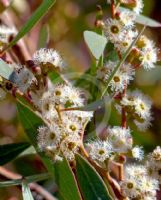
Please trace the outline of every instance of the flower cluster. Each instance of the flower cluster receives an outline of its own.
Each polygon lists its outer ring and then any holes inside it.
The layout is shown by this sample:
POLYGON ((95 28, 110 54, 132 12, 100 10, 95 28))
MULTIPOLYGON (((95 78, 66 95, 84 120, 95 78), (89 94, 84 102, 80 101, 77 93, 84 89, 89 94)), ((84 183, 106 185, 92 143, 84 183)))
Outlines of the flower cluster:
POLYGON ((146 167, 142 165, 128 165, 125 169, 125 180, 121 181, 120 184, 122 192, 124 196, 129 198, 130 199, 141 199, 145 200, 156 199, 156 193, 158 189, 159 191, 159 182, 148 175, 146 167))
MULTIPOLYGON (((93 115, 93 113, 84 111, 72 110, 73 107, 81 107, 85 105, 85 100, 83 97, 83 93, 80 89, 76 88, 70 83, 60 83, 54 84, 50 83, 49 87, 47 89, 43 86, 37 90, 33 90, 30 95, 33 102, 35 106, 37 106, 43 118, 47 122, 46 126, 40 127, 38 130, 38 135, 37 139, 39 148, 45 152, 53 161, 62 160, 64 155, 70 161, 74 159, 74 155, 79 149, 82 144, 82 135, 86 126, 86 125, 93 115)), ((50 49, 40 49, 33 55, 33 60, 36 66, 38 65, 41 67, 42 73, 49 71, 52 66, 57 69, 61 71, 64 66, 61 56, 54 50, 50 49)))
POLYGON ((129 128, 128 129, 117 126, 113 127, 109 127, 107 130, 107 136, 105 140, 101 140, 99 139, 95 141, 87 143, 88 151, 91 158, 97 162, 102 165, 108 160, 115 160, 115 157, 116 159, 118 155, 126 155, 131 158, 133 158, 137 160, 142 160, 144 156, 144 152, 142 149, 142 147, 137 146, 133 146, 133 141, 132 136, 130 132, 131 132, 129 128))
MULTIPOLYGON (((112 2, 108 0, 108 3, 117 3, 113 13, 113 17, 106 20, 103 24, 103 31, 109 45, 111 45, 111 49, 108 53, 115 52, 118 58, 110 60, 108 56, 104 55, 102 66, 98 63, 96 70, 96 78, 98 82, 102 86, 101 89, 105 87, 108 91, 118 112, 122 117, 120 121, 122 121, 121 125, 111 126, 108 124, 103 133, 99 133, 94 140, 84 142, 84 135, 87 125, 93 117, 93 111, 85 111, 83 108, 87 103, 83 89, 77 88, 69 79, 68 81, 62 72, 66 69, 66 65, 59 53, 56 50, 43 48, 36 51, 30 60, 24 62, 23 65, 7 62, 12 71, 8 81, 4 78, 0 77, 0 99, 4 98, 7 90, 15 97, 17 94, 26 99, 33 110, 41 117, 43 124, 37 129, 37 146, 39 150, 44 152, 53 162, 58 161, 62 161, 64 157, 70 162, 74 163, 76 153, 80 153, 94 165, 98 171, 103 170, 103 175, 106 173, 109 182, 112 188, 117 189, 117 193, 120 193, 121 199, 142 200, 155 200, 157 192, 161 183, 161 147, 157 147, 148 156, 144 155, 143 147, 135 144, 128 122, 131 121, 139 130, 144 131, 151 125, 152 116, 151 112, 152 100, 137 89, 132 91, 127 88, 134 79, 135 73, 138 68, 142 67, 147 70, 153 69, 157 60, 157 49, 152 41, 143 35, 138 38, 138 32, 135 25, 135 20, 137 16, 143 9, 143 4, 142 0, 118 0, 112 2), (59 79, 52 81, 48 74, 53 75, 57 74, 59 79), (131 9, 120 11, 118 7, 120 4, 131 9), (126 161, 135 162, 143 162, 140 164, 126 164, 126 161), (127 49, 129 53, 124 62, 121 60, 127 52, 127 49), (131 46, 135 40, 135 45, 131 46), (117 171, 118 165, 120 170, 117 171)), ((4 48, 9 41, 11 36, 15 33, 16 30, 0 25, 0 51, 4 48)), ((97 125, 93 119, 93 126, 97 125)))

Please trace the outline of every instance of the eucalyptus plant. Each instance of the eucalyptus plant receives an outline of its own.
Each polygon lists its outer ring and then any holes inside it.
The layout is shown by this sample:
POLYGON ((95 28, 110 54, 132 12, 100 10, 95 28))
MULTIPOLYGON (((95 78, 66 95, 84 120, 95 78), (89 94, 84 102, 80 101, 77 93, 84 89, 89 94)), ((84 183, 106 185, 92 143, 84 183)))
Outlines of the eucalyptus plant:
MULTIPOLYGON (((68 65, 61 53, 54 49, 45 47, 45 41, 47 37, 40 37, 40 47, 30 58, 26 53, 27 48, 20 39, 29 32, 32 28, 54 4, 55 0, 44 0, 38 8, 18 32, 14 26, 9 26, 4 23, 0 24, 0 99, 4 99, 7 93, 15 99, 19 119, 30 142, 23 141, 22 143, 8 144, 0 146, 0 163, 3 165, 24 154, 38 154, 47 172, 26 177, 20 176, 4 182, 0 182, 0 188, 9 186, 22 185, 23 200, 34 199, 32 190, 33 182, 50 179, 57 184, 58 192, 56 198, 52 194, 40 193, 44 199, 89 200, 131 200, 155 200, 160 189, 161 173, 161 147, 157 146, 150 154, 144 156, 144 147, 133 143, 131 124, 144 133, 150 126, 153 119, 151 110, 153 101, 148 96, 137 89, 129 90, 129 85, 135 78, 135 74, 138 69, 153 70, 157 61, 158 49, 152 39, 143 34, 146 26, 161 27, 159 23, 140 14, 144 6, 142 0, 108 0, 106 5, 111 8, 110 17, 104 19, 103 11, 99 5, 95 23, 95 31, 84 31, 84 40, 91 54, 94 63, 81 77, 77 72, 68 74, 68 65), (120 117, 120 125, 111 126, 109 122, 110 115, 113 110, 117 111, 120 117), (143 26, 141 31, 137 31, 137 22, 143 26), (101 114, 101 120, 96 117, 101 114)), ((2 1, 2 12, 7 5, 2 1)), ((45 27, 42 34, 47 34, 45 27)))

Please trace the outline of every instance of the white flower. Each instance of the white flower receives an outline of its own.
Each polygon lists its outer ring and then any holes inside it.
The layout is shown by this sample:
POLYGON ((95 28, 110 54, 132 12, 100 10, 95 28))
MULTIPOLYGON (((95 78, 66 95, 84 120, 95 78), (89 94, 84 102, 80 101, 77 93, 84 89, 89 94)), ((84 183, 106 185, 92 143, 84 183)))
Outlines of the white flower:
POLYGON ((89 122, 93 116, 93 111, 80 111, 74 110, 76 111, 67 111, 66 114, 67 114, 69 118, 73 118, 76 119, 83 127, 86 123, 87 125, 88 120, 89 122))
POLYGON ((121 21, 114 19, 110 19, 112 18, 108 19, 105 22, 104 30, 105 34, 105 35, 109 41, 110 40, 113 43, 115 43, 118 39, 122 33, 122 32, 124 29, 123 30, 123 25, 121 21))
POLYGON ((150 155, 150 158, 151 160, 160 162, 161 160, 161 147, 159 146, 158 145, 150 155))
POLYGON ((146 96, 138 90, 135 90, 131 92, 128 91, 126 96, 122 98, 121 105, 126 106, 132 106, 135 113, 143 119, 145 119, 150 116, 150 111, 152 104, 152 103, 149 97, 147 96, 146 96))
POLYGON ((137 188, 137 183, 138 185, 137 179, 134 178, 136 177, 129 177, 129 178, 124 180, 120 182, 121 190, 124 196, 129 196, 127 197, 133 198, 137 197, 138 193, 137 188))
POLYGON ((133 198, 146 200, 147 199, 155 199, 156 197, 156 190, 160 189, 159 188, 159 185, 157 180, 153 179, 152 178, 148 176, 146 168, 144 166, 140 165, 138 166, 130 165, 125 168, 125 180, 124 180, 119 184, 121 184, 121 188, 124 195, 129 197, 130 199, 134 199, 133 198))
POLYGON ((12 81, 17 85, 21 92, 26 92, 27 90, 30 86, 32 82, 36 81, 36 79, 32 73, 31 71, 30 71, 24 66, 13 64, 10 66, 13 67, 15 70, 15 74, 12 78, 12 81))
POLYGON ((150 115, 150 111, 152 104, 152 102, 148 96, 146 96, 138 90, 136 90, 132 92, 132 95, 134 99, 135 110, 136 114, 139 114, 137 115, 144 119, 148 118, 150 115))
POLYGON ((149 176, 153 178, 154 179, 158 180, 161 185, 161 162, 157 162, 150 160, 149 159, 146 163, 146 165, 149 176))
POLYGON ((40 127, 39 126, 38 133, 38 138, 37 136, 38 145, 41 150, 45 150, 50 146, 54 147, 59 143, 62 136, 62 132, 61 127, 56 124, 53 124, 53 126, 49 127, 44 126, 40 127))
POLYGON ((114 152, 115 151, 121 153, 125 153, 129 151, 132 147, 132 143, 133 143, 129 127, 128 129, 120 127, 114 126, 116 127, 110 128, 107 129, 108 135, 108 140, 112 146, 114 152))
POLYGON ((143 1, 144 0, 135 0, 135 5, 133 9, 133 10, 136 14, 140 14, 142 11, 144 6, 143 1))
MULTIPOLYGON (((110 82, 109 85, 112 91, 117 92, 122 92, 124 90, 125 86, 125 84, 128 85, 133 78, 133 77, 135 73, 134 69, 129 64, 125 63, 117 71, 110 82)), ((97 73, 97 77, 102 80, 102 81, 106 83, 106 82, 111 75, 112 72, 116 66, 117 66, 118 62, 113 62, 109 61, 104 67, 99 69, 97 73)))
POLYGON ((87 145, 89 152, 90 157, 94 160, 96 161, 103 162, 107 159, 108 159, 112 151, 111 150, 111 145, 106 141, 97 140, 91 143, 88 143, 87 145))
POLYGON ((122 11, 122 13, 121 11, 119 15, 119 19, 123 24, 125 26, 129 26, 127 27, 132 26, 134 25, 135 18, 136 20, 136 15, 134 13, 127 11, 122 11))
POLYGON ((65 102, 75 106, 83 106, 84 99, 80 96, 84 93, 81 91, 81 90, 71 85, 65 85, 64 87, 64 91, 66 95, 67 102, 65 102))
POLYGON ((116 72, 111 81, 109 84, 109 85, 111 88, 111 90, 117 92, 115 93, 119 92, 122 92, 124 89, 126 84, 127 85, 129 84, 132 79, 133 81, 133 79, 135 72, 131 66, 131 65, 125 63, 124 65, 120 67, 120 69, 116 72))
POLYGON ((156 195, 156 190, 160 189, 159 188, 159 184, 158 181, 147 176, 143 176, 141 177, 140 178, 140 179, 138 183, 138 186, 141 192, 145 194, 150 194, 148 195, 152 194, 153 196, 154 192, 156 195))
POLYGON ((144 50, 147 49, 153 49, 154 47, 154 43, 144 35, 142 35, 138 40, 136 43, 136 47, 143 50, 144 48, 144 50))
POLYGON ((62 69, 63 67, 64 69, 64 64, 61 57, 57 51, 53 49, 51 49, 41 48, 41 49, 36 51, 33 56, 33 61, 34 61, 36 65, 47 64, 52 64, 54 67, 62 69))
POLYGON ((42 116, 46 119, 50 121, 52 121, 53 118, 58 117, 57 111, 56 111, 55 107, 55 103, 53 102, 52 95, 51 91, 47 90, 49 91, 44 92, 42 96, 39 101, 40 101, 40 106, 39 106, 42 112, 42 116))
POLYGON ((67 160, 71 161, 74 160, 75 154, 75 152, 76 154, 78 150, 81 143, 81 139, 79 135, 75 134, 71 134, 73 135, 70 135, 66 137, 65 138, 61 143, 60 146, 60 150, 64 156, 65 156, 67 160))
POLYGON ((77 106, 83 106, 84 99, 81 97, 82 93, 82 91, 77 88, 73 87, 75 86, 69 85, 61 84, 58 84, 54 85, 52 93, 53 97, 53 99, 55 102, 55 103, 63 105, 66 107, 77 106))
POLYGON ((155 68, 155 65, 154 65, 157 61, 157 49, 155 48, 146 48, 146 49, 141 51, 141 57, 140 55, 141 64, 143 65, 144 69, 149 70, 155 68))
POLYGON ((0 40, 2 43, 6 43, 10 42, 8 41, 10 36, 16 33, 16 31, 14 27, 9 27, 5 25, 0 25, 0 40))
POLYGON ((82 126, 79 122, 77 118, 72 118, 68 117, 67 113, 64 113, 66 114, 62 116, 62 124, 64 131, 67 135, 72 134, 79 134, 81 132, 82 128, 82 126))
POLYGON ((149 174, 151 177, 157 179, 161 184, 161 147, 159 146, 157 146, 154 150, 153 152, 148 155, 148 160, 146 164, 149 174))
POLYGON ((131 165, 127 165, 125 168, 125 176, 127 177, 131 176, 132 177, 140 178, 139 177, 147 175, 147 170, 145 166, 143 165, 135 165, 129 164, 131 165))
POLYGON ((144 150, 143 152, 142 147, 136 146, 133 148, 131 149, 133 150, 131 150, 133 158, 137 159, 138 160, 142 160, 144 157, 144 150))
POLYGON ((131 29, 128 29, 124 30, 122 34, 118 39, 118 41, 114 44, 116 48, 120 51, 124 53, 130 46, 136 37, 137 37, 138 33, 135 29, 135 31, 131 29))
POLYGON ((150 115, 147 119, 143 119, 142 123, 141 121, 135 120, 133 121, 134 123, 140 131, 144 131, 148 129, 151 125, 151 120, 153 119, 150 115))

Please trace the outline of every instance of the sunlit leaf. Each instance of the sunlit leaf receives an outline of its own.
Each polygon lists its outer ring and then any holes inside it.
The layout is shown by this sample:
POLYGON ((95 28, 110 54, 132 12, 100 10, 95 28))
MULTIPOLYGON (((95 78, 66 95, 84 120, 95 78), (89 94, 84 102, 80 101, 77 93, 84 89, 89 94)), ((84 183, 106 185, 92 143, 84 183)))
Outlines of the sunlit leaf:
POLYGON ((1 76, 6 79, 9 80, 9 79, 13 72, 13 69, 5 62, 1 59, 0 60, 0 76, 1 76))
POLYGON ((84 38, 87 45, 93 55, 96 59, 99 59, 103 52, 107 43, 107 39, 105 37, 98 34, 94 32, 90 31, 85 31, 84 34, 84 38))

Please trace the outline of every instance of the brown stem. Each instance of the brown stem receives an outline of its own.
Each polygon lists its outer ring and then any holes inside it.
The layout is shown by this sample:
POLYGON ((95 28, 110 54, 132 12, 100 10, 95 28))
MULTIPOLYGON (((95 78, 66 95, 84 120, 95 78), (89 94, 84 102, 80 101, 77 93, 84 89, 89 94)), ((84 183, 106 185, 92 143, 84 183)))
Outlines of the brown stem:
POLYGON ((114 20, 115 16, 115 5, 114 0, 111 0, 111 9, 112 17, 114 20))
MULTIPOLYGON (((30 183, 29 186, 31 190, 34 190, 44 198, 44 199, 49 200, 56 200, 56 198, 52 196, 49 192, 42 187, 36 183, 30 183)), ((23 178, 22 175, 15 173, 14 173, 3 167, 0 167, 0 174, 6 178, 9 179, 16 180, 14 179, 19 179, 23 178)))

